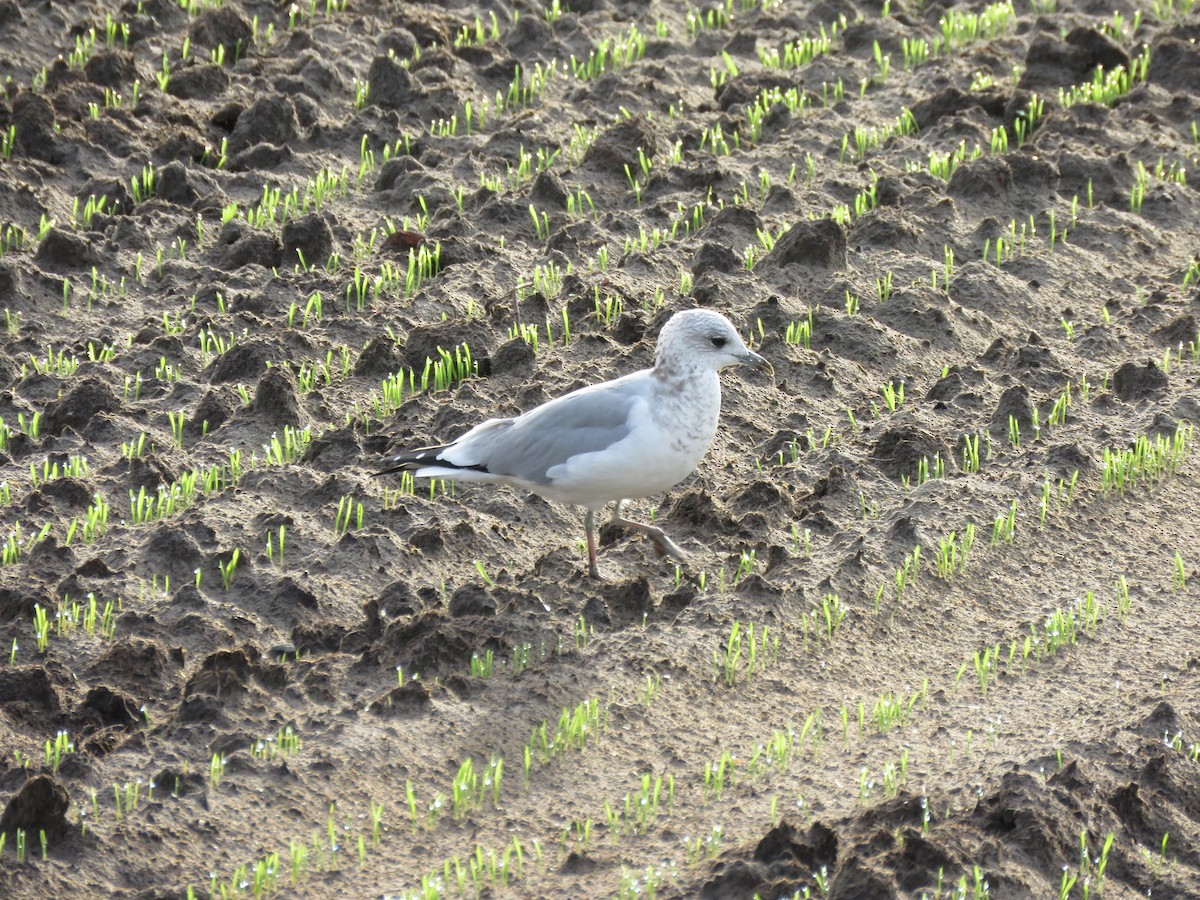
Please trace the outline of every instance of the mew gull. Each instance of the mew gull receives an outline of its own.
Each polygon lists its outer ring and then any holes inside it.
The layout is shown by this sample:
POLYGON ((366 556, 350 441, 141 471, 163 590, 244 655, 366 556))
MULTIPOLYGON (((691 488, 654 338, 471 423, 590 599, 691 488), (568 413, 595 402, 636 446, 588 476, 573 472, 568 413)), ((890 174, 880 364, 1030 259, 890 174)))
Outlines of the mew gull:
POLYGON ((514 485, 554 501, 584 507, 590 575, 598 578, 594 517, 607 503, 616 501, 613 523, 647 534, 658 554, 684 561, 684 553, 660 528, 621 517, 624 500, 662 493, 687 478, 704 456, 716 432, 722 400, 718 371, 730 365, 747 365, 770 370, 768 361, 748 348, 729 320, 715 311, 692 309, 675 313, 660 330, 654 367, 570 392, 514 418, 493 418, 479 424, 449 444, 399 452, 383 459, 381 475, 409 469, 416 476, 514 485))

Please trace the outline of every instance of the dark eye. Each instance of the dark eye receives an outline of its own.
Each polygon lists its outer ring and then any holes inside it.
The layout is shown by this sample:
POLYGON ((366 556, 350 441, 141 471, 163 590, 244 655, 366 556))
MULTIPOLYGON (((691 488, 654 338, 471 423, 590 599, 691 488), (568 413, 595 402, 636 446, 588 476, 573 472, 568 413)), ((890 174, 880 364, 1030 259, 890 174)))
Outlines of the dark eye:
POLYGON ((727 343, 727 338, 720 336, 713 336, 711 340, 712 345, 717 348, 723 348, 727 343))

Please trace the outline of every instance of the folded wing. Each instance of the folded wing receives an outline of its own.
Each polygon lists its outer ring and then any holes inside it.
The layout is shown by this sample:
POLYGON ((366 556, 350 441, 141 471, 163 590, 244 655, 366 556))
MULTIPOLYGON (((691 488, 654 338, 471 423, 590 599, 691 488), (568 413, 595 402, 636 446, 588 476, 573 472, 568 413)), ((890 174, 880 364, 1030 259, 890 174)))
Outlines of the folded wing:
POLYGON ((482 423, 449 444, 398 453, 383 459, 383 474, 408 469, 420 477, 439 477, 483 481, 501 481, 529 485, 546 485, 553 481, 547 473, 578 455, 604 450, 629 436, 635 411, 645 404, 645 391, 637 378, 645 373, 636 373, 621 379, 576 390, 513 419, 492 419, 482 423))

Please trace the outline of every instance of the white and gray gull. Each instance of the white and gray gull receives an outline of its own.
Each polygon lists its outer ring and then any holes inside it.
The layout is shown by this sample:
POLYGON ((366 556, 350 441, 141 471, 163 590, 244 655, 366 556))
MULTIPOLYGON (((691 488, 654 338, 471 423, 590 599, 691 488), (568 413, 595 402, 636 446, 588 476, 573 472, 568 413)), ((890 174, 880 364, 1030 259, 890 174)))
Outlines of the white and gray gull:
POLYGON ((590 575, 599 577, 596 559, 595 514, 615 500, 614 523, 647 534, 657 552, 683 562, 685 554, 660 528, 621 517, 624 500, 662 493, 685 479, 703 458, 716 433, 721 405, 719 370, 736 364, 771 370, 768 361, 748 348, 728 319, 713 310, 693 309, 675 313, 660 330, 654 367, 570 392, 514 418, 490 418, 448 444, 395 453, 383 459, 379 476, 409 469, 415 476, 515 485, 554 501, 584 507, 590 575))

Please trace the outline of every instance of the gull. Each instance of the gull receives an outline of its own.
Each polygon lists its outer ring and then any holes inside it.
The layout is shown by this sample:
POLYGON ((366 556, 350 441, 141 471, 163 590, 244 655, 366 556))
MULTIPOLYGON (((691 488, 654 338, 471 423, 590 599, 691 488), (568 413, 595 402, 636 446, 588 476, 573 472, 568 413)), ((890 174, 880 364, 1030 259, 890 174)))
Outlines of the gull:
POLYGON ((414 476, 513 485, 555 502, 584 507, 590 576, 600 578, 596 558, 595 515, 615 501, 614 524, 646 534, 658 554, 683 562, 686 554, 659 528, 622 517, 625 500, 661 494, 687 478, 703 458, 716 434, 721 405, 720 369, 740 364, 773 371, 768 361, 748 348, 727 317, 708 309, 691 309, 675 313, 659 331, 654 367, 572 391, 515 417, 488 419, 447 444, 393 453, 382 460, 378 476, 409 470, 414 476))

